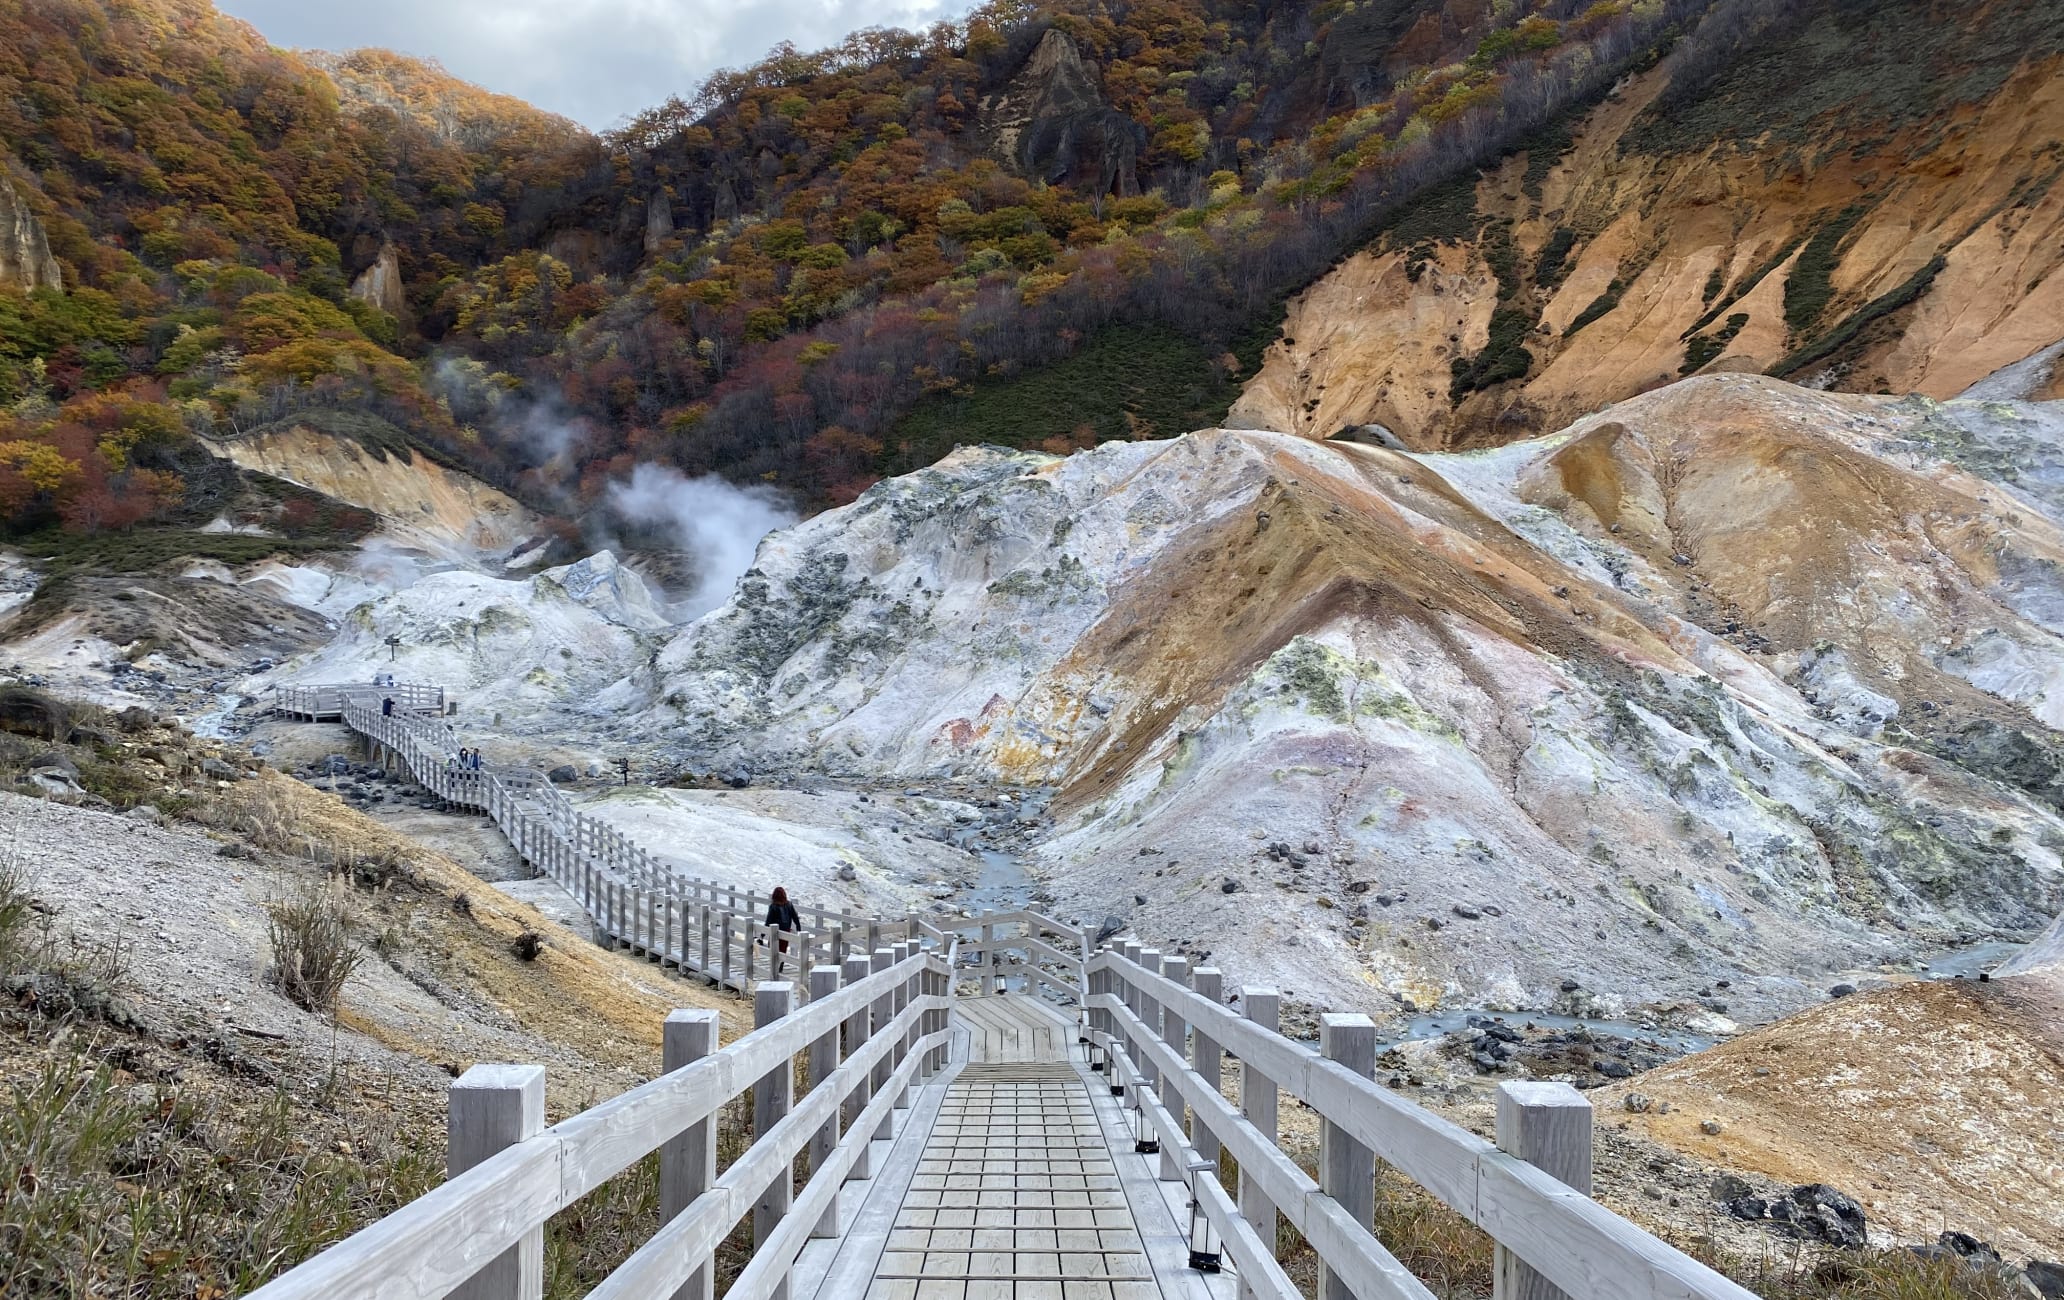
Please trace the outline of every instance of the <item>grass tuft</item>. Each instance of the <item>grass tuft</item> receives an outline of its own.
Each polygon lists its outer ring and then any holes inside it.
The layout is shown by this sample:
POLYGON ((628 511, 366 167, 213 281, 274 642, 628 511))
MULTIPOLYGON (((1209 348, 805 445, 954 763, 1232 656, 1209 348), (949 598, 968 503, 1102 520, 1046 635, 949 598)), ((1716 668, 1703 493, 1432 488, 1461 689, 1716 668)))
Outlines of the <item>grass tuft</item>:
POLYGON ((333 1014, 342 988, 364 956, 352 942, 349 931, 350 906, 342 882, 307 885, 294 897, 268 904, 268 932, 273 961, 270 978, 286 997, 308 1011, 333 1014))

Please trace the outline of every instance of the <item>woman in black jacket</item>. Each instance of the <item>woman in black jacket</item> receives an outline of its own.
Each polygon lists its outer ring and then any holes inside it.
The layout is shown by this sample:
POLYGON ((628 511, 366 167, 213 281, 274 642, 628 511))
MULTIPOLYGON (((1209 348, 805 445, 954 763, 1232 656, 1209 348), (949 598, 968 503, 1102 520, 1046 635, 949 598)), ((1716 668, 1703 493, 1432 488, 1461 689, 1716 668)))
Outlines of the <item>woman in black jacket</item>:
MULTIPOLYGON (((787 932, 798 932, 801 928, 799 912, 790 901, 784 887, 776 887, 773 892, 764 924, 778 931, 787 932)), ((782 969, 784 956, 789 948, 786 938, 776 939, 777 950, 774 959, 774 974, 778 977, 782 969)))

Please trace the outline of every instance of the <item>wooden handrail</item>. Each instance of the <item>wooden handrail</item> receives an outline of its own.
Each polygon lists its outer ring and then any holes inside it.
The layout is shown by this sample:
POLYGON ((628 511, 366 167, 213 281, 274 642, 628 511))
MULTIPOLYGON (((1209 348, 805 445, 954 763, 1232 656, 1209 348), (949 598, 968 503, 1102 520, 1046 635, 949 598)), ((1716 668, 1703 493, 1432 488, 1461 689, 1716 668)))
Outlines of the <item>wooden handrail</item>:
MULTIPOLYGON (((1169 1074, 1190 1106, 1284 1215, 1296 1223, 1317 1190, 1282 1183, 1282 1170, 1251 1143, 1255 1131, 1197 1077, 1177 1046, 1161 1041, 1156 1017, 1143 1016, 1128 991, 1177 1016, 1408 1176, 1570 1295, 1613 1300, 1755 1300, 1755 1295, 1525 1161, 1393 1094, 1390 1090, 1238 1015, 1126 956, 1105 949, 1086 965, 1092 976, 1115 978, 1115 990, 1089 994, 1088 1007, 1106 1019, 1095 1033, 1106 1045, 1122 1044, 1152 1065, 1143 1075, 1169 1074)), ((1367 1268, 1355 1245, 1315 1221, 1305 1233, 1334 1267, 1367 1268)), ((1390 1291, 1380 1271, 1356 1273, 1356 1283, 1403 1296, 1412 1291, 1390 1291)))
MULTIPOLYGON (((587 1110, 500 1152, 252 1293, 255 1300, 431 1300, 454 1289, 550 1217, 697 1123, 715 1116, 730 1100, 773 1071, 786 1071, 797 1052, 885 994, 945 972, 941 954, 921 953, 858 980, 715 1053, 587 1110)), ((707 1257, 768 1180, 786 1175, 803 1143, 837 1111, 852 1088, 887 1058, 896 1061, 892 1078, 906 1082, 944 1041, 943 1030, 912 1039, 910 1033, 926 1016, 950 1007, 950 995, 916 994, 834 1073, 814 1082, 808 1099, 768 1132, 664 1230, 677 1244, 684 1235, 699 1257, 682 1263, 680 1278, 707 1257)), ((841 1143, 848 1146, 871 1139, 872 1126, 853 1128, 841 1143)), ((884 1115, 899 1102, 901 1086, 879 1093, 884 1115)), ((831 1165, 812 1176, 844 1177, 831 1165)))

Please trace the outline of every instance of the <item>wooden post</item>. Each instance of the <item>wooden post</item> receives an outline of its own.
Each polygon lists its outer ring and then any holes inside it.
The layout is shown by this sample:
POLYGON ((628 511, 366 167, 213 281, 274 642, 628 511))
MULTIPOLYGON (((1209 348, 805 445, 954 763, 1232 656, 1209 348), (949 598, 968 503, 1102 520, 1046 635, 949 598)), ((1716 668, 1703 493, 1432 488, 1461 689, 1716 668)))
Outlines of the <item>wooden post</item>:
MULTIPOLYGON (((1593 1161, 1593 1111, 1583 1094, 1566 1083, 1514 1082, 1499 1086, 1496 1102, 1495 1141, 1498 1148, 1544 1171, 1587 1197, 1591 1194, 1593 1161)), ((1501 1244, 1496 1248, 1494 1262, 1494 1300, 1569 1300, 1568 1296, 1501 1244)))
MULTIPOLYGON (((1185 1055, 1188 1027, 1175 1006, 1169 1003, 1162 1008, 1161 1038, 1181 1059, 1185 1055)), ((1177 1079, 1173 1073, 1163 1075, 1160 1081, 1160 1101, 1173 1119, 1178 1138, 1185 1128, 1185 1102, 1177 1079)), ((1174 1140, 1162 1142, 1159 1178, 1163 1181, 1182 1181, 1186 1173, 1186 1162, 1181 1152, 1181 1141, 1174 1140)), ((1163 961, 1162 974, 1180 987, 1188 988, 1190 984, 1187 958, 1171 955, 1163 961)))
MULTIPOLYGON (((829 1087, 828 1080, 839 1064, 840 1026, 833 1024, 827 1032, 812 1042, 809 1052, 810 1085, 812 1090, 829 1087)), ((835 1108, 812 1138, 809 1149, 809 1171, 813 1178, 821 1173, 836 1150, 841 1130, 839 1113, 835 1108)), ((842 973, 837 966, 822 965, 811 968, 809 976, 810 999, 813 1004, 836 993, 842 973)), ((837 1238, 841 1232, 839 1198, 835 1195, 810 1235, 816 1238, 837 1238)))
MULTIPOLYGON (((906 977, 894 982, 892 1015, 900 1016, 911 1002, 911 981, 906 977)), ((900 1065, 907 1056, 913 1041, 913 1032, 906 1028, 897 1045, 888 1053, 891 1065, 900 1065)), ((894 946, 895 962, 899 966, 907 962, 916 946, 914 941, 907 940, 894 946)), ((900 1091, 894 1109, 908 1109, 912 1101, 912 1089, 906 1084, 900 1091)))
MULTIPOLYGON (((715 1120, 713 1115, 697 1122, 660 1146, 660 1219, 664 1224, 680 1214, 715 1181, 716 1173, 716 1145, 715 1120)), ((671 1072, 714 1053, 718 1047, 719 1015, 715 1009, 677 1009, 669 1013, 663 1028, 663 1072, 671 1072)), ((674 1294, 672 1300, 712 1300, 714 1273, 706 1260, 674 1294)))
POLYGON ((720 985, 737 986, 732 979, 731 928, 732 915, 728 912, 720 913, 718 925, 718 937, 721 948, 720 975, 720 985))
MULTIPOLYGON (((1272 1143, 1279 1142, 1277 1087, 1250 1061, 1242 1060, 1241 1115, 1272 1143)), ((1242 1168, 1237 1188, 1240 1211, 1271 1250, 1277 1238, 1276 1210, 1265 1193, 1242 1168)), ((1274 1033, 1279 1027, 1280 992, 1274 988, 1243 988, 1241 998, 1247 1018, 1261 1029, 1274 1033)), ((1252 1300, 1256 1293, 1243 1277, 1241 1287, 1241 1300, 1252 1300)))
MULTIPOLYGON (((883 1033, 891 1018, 894 995, 891 990, 877 997, 872 1004, 873 1033, 883 1033)), ((871 1092, 877 1094, 886 1086, 892 1067, 889 1055, 885 1053, 871 1071, 872 1081, 871 1092)), ((894 964, 896 955, 892 949, 884 947, 873 950, 871 967, 873 972, 881 972, 894 964)), ((893 1115, 884 1113, 872 1140, 889 1140, 893 1134, 893 1115)))
MULTIPOLYGON (((1151 1032, 1158 1033, 1161 1026, 1159 1000, 1144 982, 1135 991, 1135 1013, 1151 1032)), ((1141 1083, 1151 1088, 1158 1082, 1158 1071, 1152 1058, 1142 1046, 1136 1054, 1137 1076, 1141 1083)), ((1148 972, 1158 974, 1162 965, 1160 949, 1142 949, 1138 961, 1148 972)))
MULTIPOLYGON (((859 1052, 870 1036, 871 1008, 862 1005, 844 1021, 844 1054, 848 1059, 859 1052)), ((844 1127, 849 1133, 872 1096, 872 1075, 859 1079, 845 1104, 844 1127)), ((847 957, 842 968, 843 984, 852 985, 866 978, 870 969, 870 960, 866 955, 856 954, 847 957)), ((872 1177, 871 1139, 860 1143, 859 1153, 850 1176, 855 1179, 867 1179, 872 1177)))
MULTIPOLYGON (((1201 1026, 1192 1026, 1191 1031, 1191 1066, 1209 1092, 1215 1095, 1221 1091, 1223 1051, 1217 1041, 1205 1034, 1201 1026)), ((1201 1157, 1211 1162, 1215 1172, 1220 1162, 1221 1143, 1209 1129, 1200 1110, 1192 1118, 1192 1144, 1201 1157)), ((1193 973, 1193 988, 1197 994, 1215 1005, 1222 1001, 1222 973, 1218 968, 1200 967, 1193 973)))
MULTIPOLYGON (((753 1141, 760 1141, 793 1107, 794 1072, 791 1059, 785 1056, 753 1086, 753 1141)), ((753 1242, 756 1250, 763 1245, 792 1207, 794 1193, 792 1168, 783 1166, 760 1195, 753 1210, 753 1242)), ((795 985, 784 981, 769 981, 760 985, 754 995, 755 1028, 764 1028, 793 1012, 795 985)), ((789 1273, 784 1269, 772 1291, 771 1300, 789 1300, 789 1273)))
POLYGON ((712 975, 715 970, 711 947, 712 940, 711 931, 712 909, 708 903, 698 904, 698 910, 700 933, 700 970, 705 976, 712 975))
MULTIPOLYGON (((1351 1216, 1356 1224, 1367 1229, 1373 1223, 1374 1151, 1354 1139, 1329 1120, 1322 1119, 1319 1179, 1322 1191, 1351 1216)), ((1320 1055, 1367 1079, 1374 1076, 1376 1051, 1376 1029, 1370 1017, 1358 1014, 1326 1013, 1320 1017, 1320 1055)), ((1322 1263, 1319 1300, 1357 1300, 1349 1282, 1322 1263)))
MULTIPOLYGON (((1137 990, 1132 980, 1127 976, 1114 972, 1114 981, 1119 999, 1123 1005, 1137 1016, 1139 1012, 1139 1006, 1137 990)), ((1121 953, 1129 961, 1137 965, 1144 950, 1142 944, 1135 940, 1128 940, 1121 946, 1121 953)), ((1138 1049, 1131 1043, 1128 1035, 1126 1053, 1135 1068, 1128 1073, 1137 1074, 1138 1049)), ((1122 1080, 1114 1066, 1110 1081, 1115 1089, 1121 1084, 1122 1080)), ((1113 1033, 1119 1032, 1114 1018, 1113 1033)))
MULTIPOLYGON (((545 1071, 542 1066, 474 1065, 452 1084, 448 1094, 448 1177, 456 1177, 509 1147, 533 1137, 544 1129, 545 1071)), ((520 1240, 448 1294, 461 1300, 541 1300, 543 1293, 543 1223, 528 1230, 520 1240)))

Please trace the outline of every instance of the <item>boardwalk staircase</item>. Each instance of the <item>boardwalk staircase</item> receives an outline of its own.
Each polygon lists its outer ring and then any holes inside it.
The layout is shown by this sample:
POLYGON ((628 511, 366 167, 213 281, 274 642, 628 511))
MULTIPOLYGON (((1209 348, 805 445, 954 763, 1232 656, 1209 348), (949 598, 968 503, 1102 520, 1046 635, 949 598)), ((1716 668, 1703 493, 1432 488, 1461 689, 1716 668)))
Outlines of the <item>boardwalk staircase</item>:
MULTIPOLYGON (((714 1010, 677 1010, 666 1021, 660 1074, 651 1082, 547 1127, 542 1066, 475 1065, 451 1086, 447 1182, 254 1292, 264 1300, 539 1300, 545 1222, 639 1162, 657 1156, 660 1195, 652 1235, 588 1295, 606 1300, 1163 1300, 1295 1300, 1303 1294, 1278 1259, 1279 1223, 1290 1226, 1317 1256, 1319 1300, 1434 1300, 1374 1232, 1377 1160, 1400 1171, 1496 1241, 1495 1300, 1750 1300, 1751 1294, 1590 1199, 1593 1114, 1582 1094, 1562 1083, 1507 1083, 1499 1089, 1495 1141, 1483 1139, 1401 1098, 1375 1080, 1377 1029, 1365 1015, 1326 1014, 1314 1045, 1278 1033, 1279 994, 1264 986, 1225 991, 1219 971, 1132 943, 1100 948, 1088 931, 1028 910, 961 919, 868 921, 827 914, 798 979, 750 979, 756 1029, 720 1046, 714 1010), (1280 1108, 1285 1094, 1317 1115, 1320 1155, 1313 1175, 1281 1150, 1280 1108), (750 1120, 735 1156, 719 1161, 719 1128, 734 1100, 749 1097, 750 1120), (751 1248, 742 1260, 719 1249, 749 1219, 751 1248)), ((606 923, 683 969, 707 971, 713 954, 681 921, 721 887, 673 877, 633 848, 610 847, 556 801, 523 799, 509 774, 446 772, 428 705, 398 725, 378 706, 344 700, 334 712, 455 804, 485 809, 606 923)))

